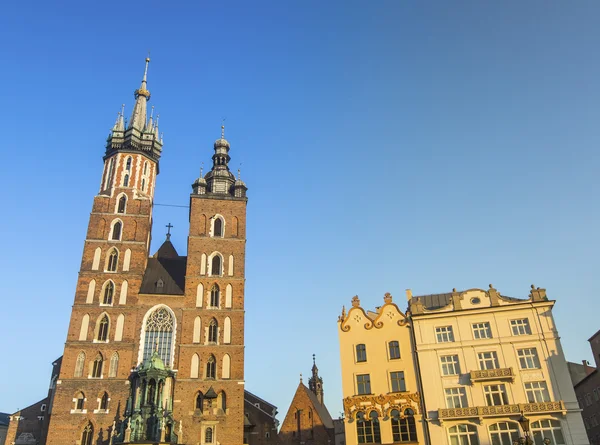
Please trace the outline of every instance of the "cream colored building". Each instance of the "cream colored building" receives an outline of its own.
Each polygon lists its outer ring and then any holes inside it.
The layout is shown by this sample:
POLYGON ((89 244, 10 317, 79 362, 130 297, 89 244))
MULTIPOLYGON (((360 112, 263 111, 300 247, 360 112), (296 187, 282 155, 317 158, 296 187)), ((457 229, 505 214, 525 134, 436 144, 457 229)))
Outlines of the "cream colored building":
POLYGON ((583 445, 588 443, 579 408, 572 385, 552 312, 554 301, 548 300, 545 289, 532 288, 528 299, 522 300, 503 296, 491 286, 487 291, 476 289, 461 292, 413 297, 408 290, 409 307, 422 383, 431 445, 511 445, 524 434, 518 422, 522 415, 529 420, 529 430, 537 445, 542 445, 544 437, 550 439, 552 445, 583 445))
POLYGON ((344 402, 346 445, 362 443, 419 443, 424 444, 425 431, 420 403, 420 396, 413 358, 413 351, 410 326, 404 313, 393 303, 391 295, 385 294, 384 304, 374 312, 367 312, 361 307, 358 297, 352 298, 352 306, 347 314, 344 309, 338 321, 344 402))

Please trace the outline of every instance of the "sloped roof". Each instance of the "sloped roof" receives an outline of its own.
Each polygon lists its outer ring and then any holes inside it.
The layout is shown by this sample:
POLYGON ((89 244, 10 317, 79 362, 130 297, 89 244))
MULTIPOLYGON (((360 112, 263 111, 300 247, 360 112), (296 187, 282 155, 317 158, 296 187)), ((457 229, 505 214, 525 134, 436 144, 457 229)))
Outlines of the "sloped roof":
POLYGON ((167 239, 157 251, 153 257, 149 258, 140 289, 140 293, 145 294, 183 295, 185 287, 185 277, 187 262, 187 257, 183 256, 179 256, 173 244, 167 239))
POLYGON ((416 296, 412 298, 411 303, 415 304, 419 298, 425 308, 430 309, 438 309, 447 306, 451 301, 452 293, 443 293, 439 294, 432 294, 420 296, 416 296))
POLYGON ((8 426, 9 424, 9 414, 7 413, 0 413, 0 426, 8 426))
POLYGON ((320 417, 323 424, 326 428, 334 428, 332 417, 326 407, 318 401, 317 396, 307 387, 301 382, 298 386, 304 389, 312 403, 313 407, 320 417))

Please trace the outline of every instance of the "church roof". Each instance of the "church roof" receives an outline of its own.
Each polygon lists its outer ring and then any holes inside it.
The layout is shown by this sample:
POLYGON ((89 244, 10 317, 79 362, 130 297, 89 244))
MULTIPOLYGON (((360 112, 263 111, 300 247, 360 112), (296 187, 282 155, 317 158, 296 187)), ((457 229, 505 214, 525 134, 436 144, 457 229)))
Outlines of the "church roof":
POLYGON ((299 384, 304 390, 307 394, 312 403, 313 407, 317 412, 323 424, 327 428, 334 428, 333 421, 331 416, 325 405, 320 403, 317 398, 316 394, 314 393, 302 383, 299 384))
POLYGON ((183 256, 179 256, 173 244, 167 239, 158 250, 153 257, 149 258, 140 289, 140 293, 145 294, 180 295, 184 295, 185 283, 185 277, 187 262, 187 257, 183 256))

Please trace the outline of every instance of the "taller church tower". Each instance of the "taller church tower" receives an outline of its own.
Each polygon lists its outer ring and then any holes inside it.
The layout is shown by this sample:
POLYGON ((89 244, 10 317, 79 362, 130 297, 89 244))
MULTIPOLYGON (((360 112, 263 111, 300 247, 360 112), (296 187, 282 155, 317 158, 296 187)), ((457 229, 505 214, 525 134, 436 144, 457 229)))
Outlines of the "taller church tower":
POLYGON ((147 87, 148 58, 141 85, 135 92, 135 104, 128 124, 120 112, 108 138, 99 193, 94 197, 61 368, 56 388, 46 443, 50 445, 78 444, 83 445, 130 443, 193 444, 242 444, 244 412, 244 282, 246 185, 232 175, 228 168, 230 144, 222 135, 214 144, 213 169, 195 181, 190 199, 190 222, 187 257, 179 255, 168 237, 154 255, 149 257, 154 190, 163 143, 158 130, 158 120, 147 109, 150 93, 147 87))

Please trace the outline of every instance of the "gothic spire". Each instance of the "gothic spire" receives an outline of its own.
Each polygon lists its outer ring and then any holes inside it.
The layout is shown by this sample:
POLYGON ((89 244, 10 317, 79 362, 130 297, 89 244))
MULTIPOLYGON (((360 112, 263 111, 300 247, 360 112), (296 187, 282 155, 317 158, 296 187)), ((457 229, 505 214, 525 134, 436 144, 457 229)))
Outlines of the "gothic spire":
POLYGON ((147 75, 150 59, 148 56, 145 60, 145 68, 143 77, 140 88, 135 91, 134 95, 136 100, 129 124, 129 128, 135 128, 142 132, 146 125, 147 103, 150 98, 150 93, 147 88, 147 75))
POLYGON ((318 373, 318 369, 315 358, 315 354, 313 354, 313 358, 312 375, 309 381, 309 389, 316 395, 319 402, 323 405, 324 403, 323 380, 318 373))

